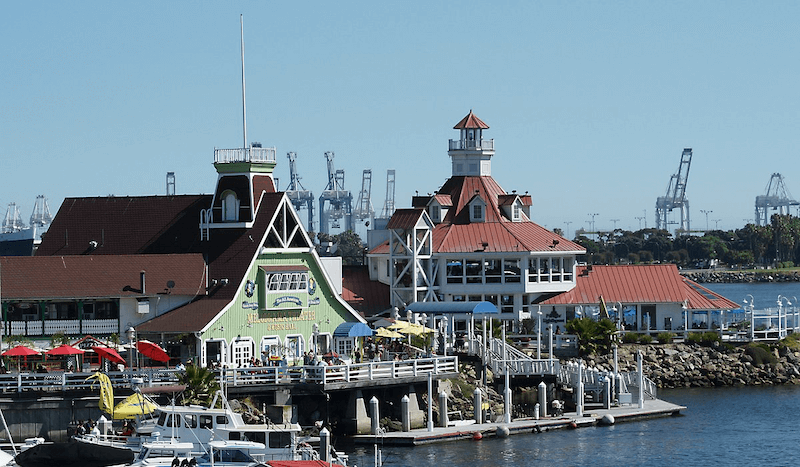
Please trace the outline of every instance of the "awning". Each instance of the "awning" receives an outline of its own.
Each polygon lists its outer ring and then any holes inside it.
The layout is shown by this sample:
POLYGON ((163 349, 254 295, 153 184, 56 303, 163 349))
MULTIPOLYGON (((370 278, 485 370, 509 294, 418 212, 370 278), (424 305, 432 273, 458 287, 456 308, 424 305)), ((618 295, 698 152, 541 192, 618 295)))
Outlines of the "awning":
POLYGON ((486 301, 480 302, 415 302, 408 305, 406 309, 416 313, 439 314, 495 314, 499 312, 493 303, 486 301))
POLYGON ((374 332, 370 327, 363 323, 359 322, 347 322, 339 325, 335 330, 333 336, 336 337, 353 337, 372 336, 374 332))

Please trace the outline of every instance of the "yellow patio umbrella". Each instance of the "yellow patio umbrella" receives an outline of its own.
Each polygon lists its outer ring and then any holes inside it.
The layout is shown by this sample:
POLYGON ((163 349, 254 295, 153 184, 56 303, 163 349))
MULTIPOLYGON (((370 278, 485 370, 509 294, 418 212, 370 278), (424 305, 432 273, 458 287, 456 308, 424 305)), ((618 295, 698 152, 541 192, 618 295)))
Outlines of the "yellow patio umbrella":
POLYGON ((424 334, 433 333, 434 331, 433 329, 417 324, 411 324, 397 331, 404 334, 415 335, 420 335, 424 334))
POLYGON ((411 326, 411 323, 405 321, 401 321, 397 320, 393 325, 387 326, 387 329, 397 331, 404 328, 411 326))
POLYGON ((377 337, 390 338, 402 338, 404 334, 401 334, 392 330, 383 327, 377 329, 376 334, 377 337))

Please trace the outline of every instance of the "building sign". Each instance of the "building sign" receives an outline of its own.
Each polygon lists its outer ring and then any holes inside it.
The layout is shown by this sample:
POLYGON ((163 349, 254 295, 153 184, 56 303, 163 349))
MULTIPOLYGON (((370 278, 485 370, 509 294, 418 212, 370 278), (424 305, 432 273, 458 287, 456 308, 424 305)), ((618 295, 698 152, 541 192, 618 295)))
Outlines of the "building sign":
POLYGON ((291 311, 279 311, 262 311, 258 313, 252 313, 247 316, 248 323, 259 324, 265 324, 267 331, 290 331, 297 330, 297 326, 298 322, 314 322, 316 319, 316 313, 313 311, 305 311, 301 312, 291 311))

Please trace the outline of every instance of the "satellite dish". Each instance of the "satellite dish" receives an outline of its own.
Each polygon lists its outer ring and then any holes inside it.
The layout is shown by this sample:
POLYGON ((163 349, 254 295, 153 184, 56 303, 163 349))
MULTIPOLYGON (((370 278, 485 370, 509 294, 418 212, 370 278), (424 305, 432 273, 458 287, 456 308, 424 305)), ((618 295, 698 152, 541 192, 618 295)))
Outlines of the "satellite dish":
POLYGON ((169 280, 166 285, 167 287, 167 288, 171 289, 175 287, 175 282, 171 280, 169 280))

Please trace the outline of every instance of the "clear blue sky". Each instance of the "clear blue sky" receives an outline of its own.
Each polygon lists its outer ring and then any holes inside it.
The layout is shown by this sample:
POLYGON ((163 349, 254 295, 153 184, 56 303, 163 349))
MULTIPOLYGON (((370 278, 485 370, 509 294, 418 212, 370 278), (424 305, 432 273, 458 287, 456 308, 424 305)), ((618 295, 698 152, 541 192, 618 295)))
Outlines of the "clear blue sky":
POLYGON ((15 200, 27 222, 37 193, 47 195, 53 215, 65 197, 164 194, 166 172, 175 171, 178 193, 211 193, 215 185, 212 149, 242 147, 239 14, 244 14, 248 138, 277 148, 281 188, 288 182, 287 151, 297 152, 302 184, 318 197, 327 182, 324 151, 334 151, 336 167, 346 170, 346 187, 357 197, 364 167, 373 170, 373 204, 378 211, 384 202, 386 169, 397 169, 396 207, 409 207, 413 192, 432 193, 451 175, 446 141, 458 135, 452 128, 471 109, 491 127, 483 136, 495 139, 494 177, 507 191, 530 192, 533 198, 532 218, 547 228, 584 229, 595 212, 595 227, 639 229, 641 215, 653 227, 656 197, 664 195, 671 175, 677 171, 683 147, 695 149, 687 188, 693 228, 705 228, 704 210, 708 210, 710 227, 737 228, 753 217, 755 196, 764 194, 772 172, 781 172, 793 197, 800 196, 798 113, 800 109, 800 2, 595 1, 439 2, 407 1, 321 2, 4 2, 0 8, 0 177, 0 210, 15 200))

